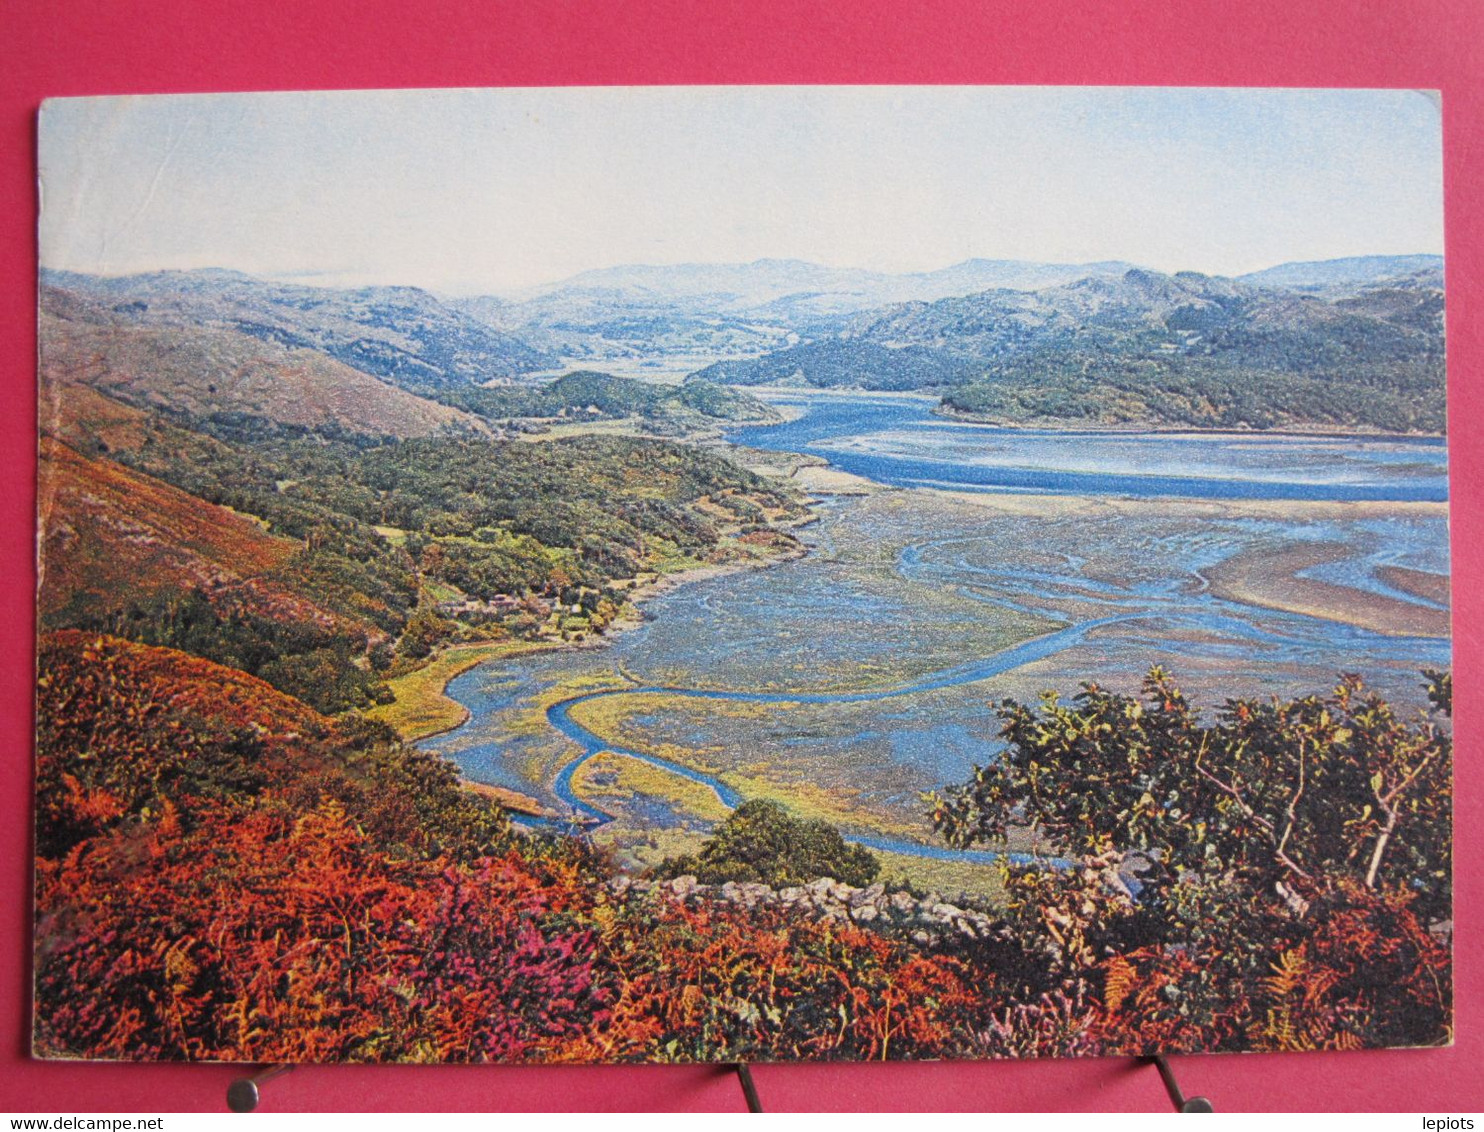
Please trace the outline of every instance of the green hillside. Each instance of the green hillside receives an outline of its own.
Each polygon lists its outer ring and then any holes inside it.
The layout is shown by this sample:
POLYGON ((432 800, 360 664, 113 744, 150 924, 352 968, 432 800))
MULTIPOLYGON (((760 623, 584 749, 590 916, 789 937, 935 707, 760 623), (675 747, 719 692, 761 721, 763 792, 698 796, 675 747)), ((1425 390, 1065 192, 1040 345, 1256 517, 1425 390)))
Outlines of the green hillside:
POLYGON ((422 395, 491 420, 534 418, 620 419, 638 416, 652 422, 697 423, 724 421, 765 421, 777 418, 774 410, 754 397, 697 376, 681 386, 659 385, 594 371, 574 371, 542 386, 497 386, 423 389, 422 395))
POLYGON ((700 378, 737 385, 772 384, 939 392, 946 408, 1010 422, 1206 427, 1325 427, 1439 433, 1446 427, 1442 290, 1428 273, 1389 278, 1368 286, 1354 285, 1330 297, 1188 273, 1171 276, 1135 269, 1118 278, 1099 277, 1034 292, 998 290, 926 303, 911 303, 858 316, 838 335, 752 359, 723 361, 698 372, 700 378))

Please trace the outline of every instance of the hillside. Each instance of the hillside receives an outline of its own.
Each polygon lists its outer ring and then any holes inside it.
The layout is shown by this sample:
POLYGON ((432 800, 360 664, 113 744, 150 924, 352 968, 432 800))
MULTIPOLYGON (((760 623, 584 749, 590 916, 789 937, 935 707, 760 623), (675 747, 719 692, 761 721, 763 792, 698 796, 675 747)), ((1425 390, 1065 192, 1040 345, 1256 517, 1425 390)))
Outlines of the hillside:
POLYGON ((385 647, 388 632, 400 630, 410 599, 343 556, 265 531, 261 523, 103 456, 86 456, 49 437, 43 437, 39 465, 41 572, 37 595, 39 624, 48 629, 79 627, 178 648, 251 674, 325 711, 373 705, 386 695, 379 678, 360 663, 370 649, 385 647))
POLYGON ((681 386, 655 384, 594 371, 574 371, 543 385, 495 386, 468 389, 448 394, 446 399, 492 421, 507 418, 610 420, 641 417, 648 428, 671 432, 689 427, 712 427, 721 422, 763 422, 779 420, 776 410, 751 395, 704 380, 692 380, 681 386))
POLYGON ((574 363, 600 363, 606 360, 702 356, 749 356, 788 345, 793 338, 784 321, 767 313, 760 317, 727 312, 731 299, 726 296, 680 296, 671 298, 613 288, 581 286, 516 303, 485 296, 451 301, 452 306, 500 332, 516 335, 536 347, 574 363))
MULTIPOLYGON (((231 273, 203 272, 104 280, 50 273, 53 283, 42 288, 40 325, 41 377, 44 385, 90 388, 133 407, 163 409, 182 417, 239 416, 294 426, 379 436, 409 437, 487 432, 489 419, 584 417, 590 420, 643 416, 657 431, 672 435, 726 421, 776 419, 773 409, 744 394, 699 386, 682 389, 581 370, 542 385, 504 380, 482 385, 455 377, 448 381, 399 362, 386 377, 367 339, 348 344, 324 330, 333 317, 351 317, 365 292, 318 291, 313 335, 301 311, 293 315, 300 330, 266 333, 263 325, 224 316, 223 310, 272 309, 289 301, 277 287, 231 273), (205 312, 206 295, 216 313, 205 312)), ((435 345, 429 356, 456 353, 458 342, 448 343, 446 325, 419 323, 435 345)), ((777 334, 745 339, 739 349, 761 351, 784 340, 777 334)), ((662 329, 640 320, 627 328, 642 343, 662 329)), ((69 395, 46 395, 54 413, 72 413, 69 395)), ((409 288, 395 293, 435 301, 409 288)), ((708 338, 705 348, 714 352, 723 346, 708 338)))
POLYGON ((972 369, 969 361, 939 350, 918 346, 894 348, 863 340, 844 339, 808 343, 753 359, 717 362, 688 377, 687 383, 710 383, 739 386, 762 385, 786 385, 902 391, 953 385, 966 381, 972 369))
POLYGON ((1443 257, 1436 255, 1403 255, 1399 256, 1360 256, 1321 261, 1290 262, 1240 276, 1239 280, 1250 285, 1305 290, 1320 290, 1339 287, 1376 286, 1390 280, 1412 278, 1441 289, 1443 282, 1443 257))
POLYGON ((754 359, 722 362, 697 372, 695 377, 740 385, 780 383, 884 389, 943 390, 946 407, 1003 420, 1228 427, 1325 426, 1439 433, 1444 428, 1443 310, 1441 290, 1409 276, 1357 289, 1335 299, 1185 272, 1173 276, 1135 269, 1116 279, 1091 278, 1034 292, 999 290, 927 303, 906 304, 856 316, 835 336, 754 359))
POLYGON ((268 282, 237 272, 204 270, 109 277, 43 270, 41 281, 99 304, 126 324, 160 327, 233 330, 287 348, 313 348, 353 368, 411 390, 469 384, 551 368, 558 360, 451 308, 427 292, 414 287, 316 288, 268 282))
POLYGON ((837 268, 795 259, 762 259, 748 263, 721 264, 629 265, 588 271, 538 290, 536 298, 585 291, 601 291, 631 299, 647 298, 675 305, 702 304, 713 310, 750 311, 791 298, 811 297, 820 300, 819 308, 840 311, 858 310, 911 300, 929 300, 995 288, 1035 289, 1089 277, 1121 274, 1133 265, 1115 262, 1071 264, 1008 260, 971 259, 934 271, 893 273, 850 268, 837 268))
POLYGON ((217 596, 232 594, 258 607, 275 606, 301 619, 326 620, 319 610, 262 581, 262 577, 285 563, 299 547, 294 541, 266 534, 258 523, 106 459, 90 458, 44 436, 39 452, 38 497, 42 573, 38 591, 39 613, 44 624, 78 623, 114 610, 131 597, 144 601, 165 590, 193 590, 217 596))
POLYGON ((480 425, 466 413, 416 396, 307 347, 289 346, 223 327, 134 324, 116 318, 85 321, 50 313, 59 307, 74 315, 78 304, 62 305, 54 288, 43 292, 39 338, 42 381, 86 385, 136 406, 164 408, 187 414, 238 413, 306 427, 335 426, 350 431, 406 437, 473 430, 480 425))
MULTIPOLYGON (((370 706, 389 696, 380 676, 394 664, 415 664, 441 641, 600 633, 624 604, 622 590, 641 572, 790 553, 797 547, 787 533, 759 529, 801 515, 800 503, 711 452, 653 441, 587 436, 542 444, 496 443, 481 435, 395 439, 326 425, 316 429, 237 412, 193 416, 127 405, 89 386, 50 380, 43 384, 41 620, 47 628, 80 628, 179 649, 248 672, 326 712, 370 706)), ((608 376, 578 374, 565 381, 562 395, 586 404, 608 396, 610 411, 628 413, 654 399, 663 411, 725 411, 752 399, 721 388, 663 389, 608 376)))
MULTIPOLYGON (((1166 674, 1155 668, 1137 700, 1090 684, 1080 696, 1000 706, 1007 746, 1002 759, 928 803, 950 846, 1000 841, 1012 825, 1048 830, 1071 860, 1009 864, 1002 907, 963 907, 882 883, 858 887, 879 864, 822 821, 799 821, 766 799, 743 804, 688 857, 667 864, 705 874, 633 879, 584 838, 513 834, 502 811, 459 783, 455 766, 353 716, 329 719, 250 677, 177 651, 67 631, 39 640, 37 680, 35 1050, 46 1057, 243 1062, 693 1062, 1131 1056, 1158 1047, 1250 1051, 1438 1045, 1452 1034, 1452 963, 1439 920, 1450 915, 1451 736, 1434 722, 1406 725, 1355 680, 1328 699, 1230 702, 1216 725, 1204 722, 1166 674), (1382 832, 1366 800, 1401 779, 1408 816, 1382 832), (1216 794, 1200 778, 1208 750, 1239 785, 1216 794), (1285 818, 1294 839, 1253 836, 1285 818), (1291 789, 1291 764, 1309 768, 1307 789, 1291 789), (1151 790, 1191 808, 1146 807, 1151 790), (1137 862, 1137 896, 1117 866, 1137 862)), ((1447 676, 1432 673, 1436 703, 1452 697, 1447 676)))
POLYGON ((798 260, 765 259, 743 264, 632 265, 592 270, 515 298, 478 297, 454 301, 452 305, 491 326, 574 361, 685 356, 720 358, 746 357, 797 345, 800 337, 832 332, 839 321, 861 311, 907 301, 927 301, 1000 287, 1035 289, 1084 278, 1120 274, 1131 265, 1119 263, 1061 264, 975 259, 930 272, 890 273, 831 267, 798 260))
POLYGON ((142 645, 115 638, 99 637, 74 630, 65 630, 42 635, 39 652, 50 670, 96 665, 115 677, 129 695, 146 704, 157 704, 168 712, 193 713, 226 732, 238 728, 251 728, 260 740, 271 747, 285 748, 304 738, 328 738, 334 726, 331 720, 307 705, 242 672, 171 649, 142 645))
POLYGON ((58 440, 80 451, 92 453, 104 453, 117 449, 135 449, 142 443, 152 417, 149 411, 125 404, 84 385, 62 381, 43 380, 38 387, 38 422, 40 435, 58 440))

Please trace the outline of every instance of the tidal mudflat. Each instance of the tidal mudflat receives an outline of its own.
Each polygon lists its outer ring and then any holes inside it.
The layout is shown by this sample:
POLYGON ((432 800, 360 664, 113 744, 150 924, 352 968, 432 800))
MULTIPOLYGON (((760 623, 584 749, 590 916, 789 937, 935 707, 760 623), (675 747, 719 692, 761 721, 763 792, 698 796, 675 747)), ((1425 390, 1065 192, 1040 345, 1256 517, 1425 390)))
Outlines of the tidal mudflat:
MULTIPOLYGON (((962 779, 997 751, 995 703, 1055 689, 1070 694, 1085 680, 1131 692, 1151 664, 1174 669, 1197 702, 1213 711, 1226 696, 1296 695, 1329 688, 1340 672, 1359 672, 1396 704, 1422 706, 1418 669, 1448 663, 1446 504, 1430 500, 1439 466, 1425 445, 1419 462, 1388 440, 1360 460, 1330 440, 1205 443, 1195 475, 1203 481, 1227 473, 1227 499, 1160 494, 1169 482, 1129 474, 1152 494, 986 490, 978 481, 938 488, 896 485, 890 447, 877 449, 868 426, 844 446, 873 463, 797 473, 818 496, 819 522, 803 531, 809 555, 765 570, 701 580, 652 599, 644 625, 601 648, 492 661, 454 679, 448 694, 470 708, 470 723, 433 742, 472 778, 519 791, 578 821, 636 866, 696 840, 741 797, 770 797, 835 822, 856 839, 889 852, 906 873, 940 871, 955 858, 933 842, 922 793, 962 779), (1317 468, 1328 499, 1283 499, 1298 470, 1317 468), (1370 481, 1382 497, 1419 484, 1423 499, 1364 499, 1370 481), (1227 450, 1237 453, 1238 476, 1219 464, 1227 450), (1254 449, 1273 455, 1267 466, 1253 461, 1254 449)), ((894 446, 903 444, 901 416, 929 439, 943 429, 912 401, 864 401, 863 414, 884 414, 894 446)), ((958 457, 974 436, 972 426, 950 425, 948 442, 958 457)), ((1150 442, 1121 435, 1110 443, 1147 461, 1150 442)), ((771 430, 799 440, 811 413, 771 430)), ((825 424, 837 428, 842 398, 826 401, 825 424)), ((1001 448, 1018 440, 991 429, 987 442, 1001 448)), ((920 467, 924 443, 914 439, 910 464, 920 467)), ((747 443, 757 447, 769 430, 748 430, 747 443)))

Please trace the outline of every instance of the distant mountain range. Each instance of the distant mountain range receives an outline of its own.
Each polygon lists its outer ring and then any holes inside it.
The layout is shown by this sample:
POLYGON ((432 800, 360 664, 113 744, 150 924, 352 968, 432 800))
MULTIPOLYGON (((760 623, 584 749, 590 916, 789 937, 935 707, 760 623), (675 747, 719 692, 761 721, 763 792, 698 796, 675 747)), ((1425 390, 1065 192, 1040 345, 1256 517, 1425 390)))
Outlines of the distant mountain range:
POLYGON ((674 357, 752 356, 789 345, 798 340, 787 321, 778 317, 725 313, 729 300, 713 296, 669 300, 645 292, 574 288, 517 304, 488 296, 451 301, 451 306, 499 332, 517 337, 543 352, 579 364, 599 364, 610 360, 674 357))
MULTIPOLYGON (((1237 427, 1316 424, 1424 431, 1443 430, 1442 260, 1435 256, 1373 256, 1278 266, 1233 279, 1184 272, 1168 275, 1118 262, 1066 264, 974 259, 934 272, 891 275, 781 259, 739 264, 617 267, 591 271, 521 296, 445 299, 414 287, 323 288, 271 282, 223 269, 110 277, 43 271, 43 362, 61 376, 130 402, 184 411, 257 413, 285 423, 361 428, 397 435, 476 429, 486 420, 550 410, 581 381, 535 397, 518 391, 566 370, 660 361, 706 382, 937 391, 948 407, 997 419, 1237 427)), ((602 402, 668 412, 706 405, 728 420, 758 413, 756 401, 709 392, 655 400, 614 389, 602 402)))
POLYGON ((536 290, 530 300, 568 292, 602 292, 651 297, 667 303, 684 305, 699 301, 718 310, 753 311, 790 299, 825 298, 836 311, 865 309, 909 300, 929 300, 996 288, 1037 289, 1092 276, 1121 274, 1135 265, 1119 262, 1068 264, 974 258, 931 272, 893 273, 830 267, 794 259, 763 259, 744 264, 690 264, 659 266, 633 265, 591 270, 536 290))
MULTIPOLYGON (((752 312, 806 296, 830 301, 836 311, 861 310, 912 301, 928 301, 996 289, 1039 290, 1094 277, 1116 278, 1142 266, 1125 261, 1067 263, 973 258, 935 271, 896 273, 830 267, 795 259, 769 259, 733 264, 628 265, 592 270, 497 301, 515 306, 567 294, 618 294, 638 303, 647 300, 668 306, 702 304, 717 311, 752 312)), ((1242 283, 1300 288, 1365 283, 1429 272, 1440 286, 1444 258, 1436 255, 1363 256, 1287 263, 1236 277, 1242 283)))
POLYGON ((1009 422, 1172 425, 1215 427, 1329 426, 1436 432, 1444 429, 1443 296, 1429 265, 1380 258, 1326 272, 1321 265, 1295 265, 1291 276, 1313 281, 1323 294, 1191 273, 1168 275, 1134 268, 1115 278, 1093 277, 1033 292, 1005 290, 903 305, 855 316, 828 336, 753 359, 720 361, 695 375, 714 382, 939 391, 950 408, 1009 422))
POLYGON ((1089 277, 1117 277, 1132 266, 1121 262, 1066 264, 974 259, 932 272, 895 274, 829 267, 797 260, 765 259, 746 264, 626 266, 589 271, 509 300, 486 297, 456 300, 451 305, 494 328, 570 358, 597 361, 608 358, 676 355, 749 356, 796 344, 800 339, 833 332, 842 317, 898 303, 930 300, 1000 288, 1032 290, 1089 277))
POLYGON ((1440 287, 1443 283, 1443 257, 1434 255, 1350 257, 1330 260, 1286 263, 1238 277, 1240 281, 1259 286, 1274 286, 1303 290, 1317 290, 1337 287, 1370 286, 1380 281, 1414 277, 1417 282, 1440 287))

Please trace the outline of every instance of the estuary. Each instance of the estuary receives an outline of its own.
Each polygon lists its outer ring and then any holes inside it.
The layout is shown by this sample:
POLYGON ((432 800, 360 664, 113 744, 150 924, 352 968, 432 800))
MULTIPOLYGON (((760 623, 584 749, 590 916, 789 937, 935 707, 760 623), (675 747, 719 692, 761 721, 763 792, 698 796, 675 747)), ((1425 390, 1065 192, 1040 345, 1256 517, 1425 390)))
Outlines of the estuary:
POLYGON ((1329 690, 1339 672, 1355 672, 1408 710, 1422 705, 1419 668, 1448 664, 1446 447, 1430 438, 1056 432, 1000 429, 937 417, 923 398, 789 393, 773 396, 798 414, 786 424, 739 430, 728 438, 763 463, 770 451, 824 459, 854 482, 850 494, 821 495, 806 557, 754 572, 720 576, 679 588, 645 604, 646 622, 600 649, 562 650, 492 661, 453 679, 446 692, 470 711, 468 723, 427 743, 455 760, 468 778, 515 790, 547 806, 546 824, 583 827, 635 865, 691 845, 743 798, 766 796, 839 825, 851 838, 901 860, 990 862, 992 852, 956 853, 933 841, 922 794, 966 778, 998 750, 996 703, 1055 690, 1070 696, 1084 680, 1132 693, 1151 664, 1165 665, 1208 712, 1232 696, 1296 695, 1329 690))

